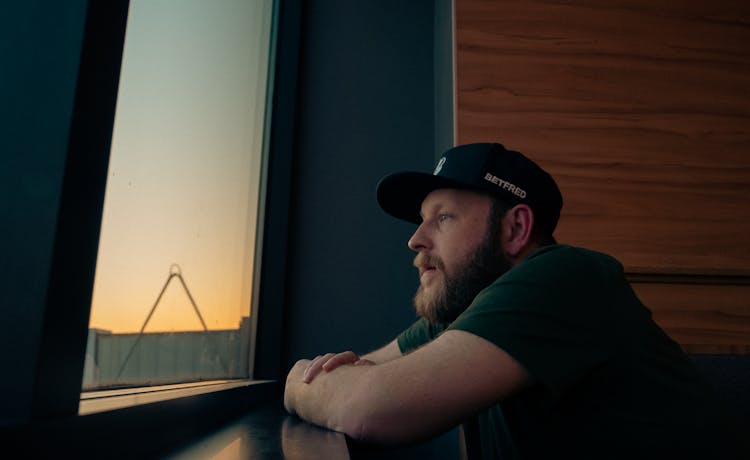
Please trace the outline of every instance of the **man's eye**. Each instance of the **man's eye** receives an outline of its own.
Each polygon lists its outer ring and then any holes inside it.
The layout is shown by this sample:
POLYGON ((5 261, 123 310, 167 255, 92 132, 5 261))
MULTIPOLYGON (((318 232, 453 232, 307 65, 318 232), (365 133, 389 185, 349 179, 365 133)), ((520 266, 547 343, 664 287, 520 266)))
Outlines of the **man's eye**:
POLYGON ((443 222, 449 219, 450 219, 451 216, 448 214, 441 214, 438 216, 438 220, 439 222, 443 222))

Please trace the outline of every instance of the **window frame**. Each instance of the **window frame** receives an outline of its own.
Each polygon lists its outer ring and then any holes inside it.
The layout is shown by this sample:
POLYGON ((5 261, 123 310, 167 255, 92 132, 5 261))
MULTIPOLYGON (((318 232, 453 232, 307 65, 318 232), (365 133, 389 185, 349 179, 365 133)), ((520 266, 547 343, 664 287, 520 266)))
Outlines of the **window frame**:
POLYGON ((263 139, 264 153, 259 212, 255 262, 251 333, 254 338, 250 351, 250 380, 214 391, 82 415, 78 415, 97 254, 129 0, 88 0, 74 102, 46 297, 38 345, 38 363, 30 384, 32 388, 28 421, 0 429, 7 450, 17 445, 25 452, 47 449, 59 456, 65 452, 89 453, 118 451, 128 457, 165 453, 187 443, 195 436, 257 405, 280 398, 282 332, 287 236, 294 131, 301 8, 300 0, 274 1, 265 127, 263 139))

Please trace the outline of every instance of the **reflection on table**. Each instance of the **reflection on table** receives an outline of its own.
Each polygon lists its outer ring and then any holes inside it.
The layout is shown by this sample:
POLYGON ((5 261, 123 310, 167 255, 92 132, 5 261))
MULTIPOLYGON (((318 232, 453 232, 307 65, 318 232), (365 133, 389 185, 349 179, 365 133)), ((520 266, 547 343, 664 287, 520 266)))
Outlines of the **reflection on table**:
POLYGON ((278 402, 257 409, 217 431, 205 437, 167 458, 173 460, 209 459, 214 460, 258 459, 286 459, 290 460, 307 459, 349 459, 346 440, 343 434, 316 427, 286 413, 278 402))

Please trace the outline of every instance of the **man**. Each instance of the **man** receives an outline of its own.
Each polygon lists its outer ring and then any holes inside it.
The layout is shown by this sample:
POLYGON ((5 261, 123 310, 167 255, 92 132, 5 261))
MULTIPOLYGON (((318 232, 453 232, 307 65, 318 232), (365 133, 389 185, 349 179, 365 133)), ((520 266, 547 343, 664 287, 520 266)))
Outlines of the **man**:
POLYGON ((432 174, 408 172, 389 175, 378 184, 378 202, 388 214, 419 225, 407 244, 417 253, 414 263, 419 272, 419 287, 414 300, 420 319, 385 347, 361 357, 350 351, 297 362, 287 377, 285 396, 286 409, 307 420, 370 443, 404 443, 426 439, 463 423, 469 458, 726 458, 737 452, 718 402, 680 347, 655 324, 624 278, 622 265, 608 255, 555 243, 553 235, 562 207, 562 196, 553 178, 521 153, 508 150, 498 143, 462 145, 446 151, 432 174))

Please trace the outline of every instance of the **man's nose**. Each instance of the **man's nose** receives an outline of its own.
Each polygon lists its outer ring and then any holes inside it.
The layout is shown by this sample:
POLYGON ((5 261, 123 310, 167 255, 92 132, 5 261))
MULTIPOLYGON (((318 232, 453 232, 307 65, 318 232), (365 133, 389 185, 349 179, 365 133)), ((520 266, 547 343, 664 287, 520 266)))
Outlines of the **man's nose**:
POLYGON ((425 249, 429 249, 430 241, 426 234, 424 223, 419 225, 414 233, 408 241, 408 247, 414 251, 418 252, 425 249))

